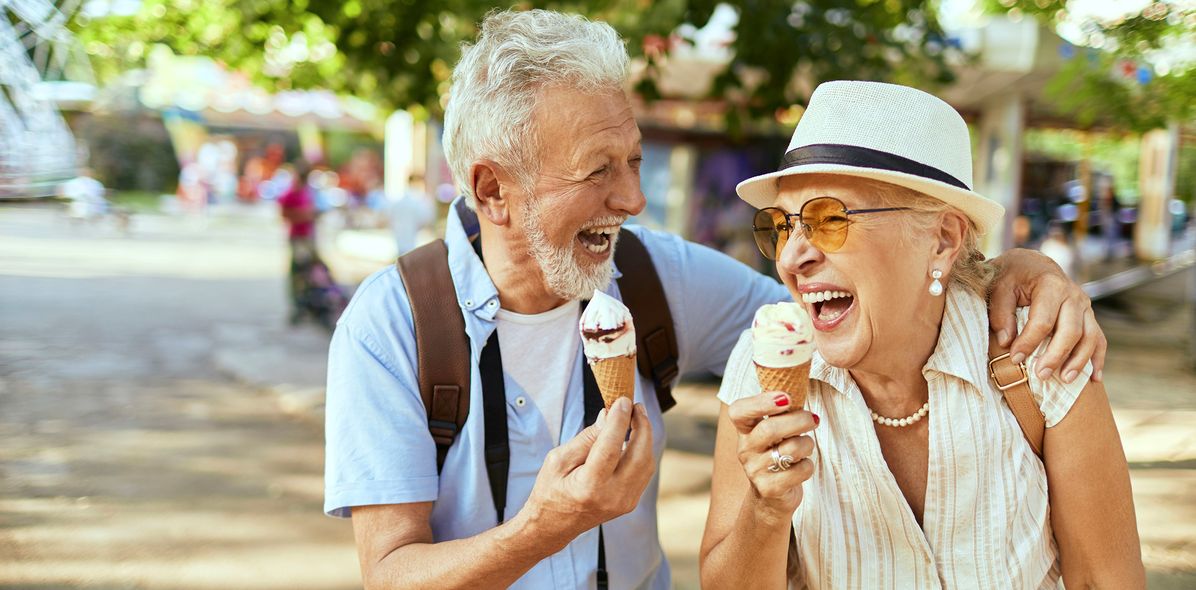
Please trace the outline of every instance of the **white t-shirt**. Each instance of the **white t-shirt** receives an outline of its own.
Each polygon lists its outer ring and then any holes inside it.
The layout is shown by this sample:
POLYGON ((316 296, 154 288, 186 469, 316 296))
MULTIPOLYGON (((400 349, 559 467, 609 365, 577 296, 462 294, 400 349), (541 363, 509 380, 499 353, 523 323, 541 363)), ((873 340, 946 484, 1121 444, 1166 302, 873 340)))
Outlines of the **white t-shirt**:
POLYGON ((534 315, 527 315, 501 309, 496 313, 497 329, 504 373, 517 383, 532 400, 544 418, 555 445, 559 444, 566 393, 579 352, 580 338, 578 326, 581 310, 578 302, 570 301, 555 309, 534 315))

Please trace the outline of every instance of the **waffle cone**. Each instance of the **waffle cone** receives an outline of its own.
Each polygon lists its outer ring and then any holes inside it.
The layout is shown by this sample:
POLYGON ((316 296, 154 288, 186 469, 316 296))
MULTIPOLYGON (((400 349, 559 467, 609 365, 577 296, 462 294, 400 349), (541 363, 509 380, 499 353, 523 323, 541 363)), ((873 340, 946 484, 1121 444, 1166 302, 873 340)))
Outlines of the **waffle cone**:
POLYGON ((780 368, 772 368, 755 365, 756 372, 763 391, 781 391, 788 394, 794 407, 803 407, 807 398, 810 364, 809 362, 794 367, 780 368))
POLYGON ((634 402, 634 397, 636 374, 636 355, 603 359, 589 363, 607 409, 620 397, 625 397, 634 402))

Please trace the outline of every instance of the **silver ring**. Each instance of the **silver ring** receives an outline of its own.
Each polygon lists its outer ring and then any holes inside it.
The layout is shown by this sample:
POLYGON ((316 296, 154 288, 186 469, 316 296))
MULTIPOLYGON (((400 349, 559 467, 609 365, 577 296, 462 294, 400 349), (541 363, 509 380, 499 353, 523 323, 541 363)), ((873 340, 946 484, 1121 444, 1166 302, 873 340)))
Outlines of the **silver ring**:
POLYGON ((789 454, 782 455, 776 447, 771 449, 770 454, 773 464, 767 468, 770 472, 777 473, 791 468, 794 462, 794 458, 789 454))

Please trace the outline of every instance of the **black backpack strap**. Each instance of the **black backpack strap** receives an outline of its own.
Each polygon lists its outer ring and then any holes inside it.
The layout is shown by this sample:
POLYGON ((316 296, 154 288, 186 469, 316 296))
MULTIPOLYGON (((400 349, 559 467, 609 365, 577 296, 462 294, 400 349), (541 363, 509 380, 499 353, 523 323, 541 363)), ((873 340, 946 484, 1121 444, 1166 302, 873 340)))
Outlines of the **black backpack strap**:
POLYGON ((510 453, 505 388, 498 332, 496 329, 491 335, 481 353, 480 366, 482 385, 484 419, 485 461, 493 503, 496 511, 498 525, 504 521, 510 462, 510 453))
POLYGON ((441 240, 435 240, 411 251, 397 260, 396 267, 402 278, 412 312, 418 362, 417 370, 420 394, 428 415, 428 427, 437 448, 437 472, 442 470, 449 449, 468 416, 470 389, 470 344, 448 264, 446 244, 441 240))
POLYGON ((639 372, 654 383, 660 408, 663 413, 677 404, 671 392, 672 384, 679 375, 678 350, 673 320, 661 282, 645 246, 630 230, 621 229, 615 253, 615 263, 622 274, 618 282, 621 297, 635 321, 637 336, 637 361, 639 372))

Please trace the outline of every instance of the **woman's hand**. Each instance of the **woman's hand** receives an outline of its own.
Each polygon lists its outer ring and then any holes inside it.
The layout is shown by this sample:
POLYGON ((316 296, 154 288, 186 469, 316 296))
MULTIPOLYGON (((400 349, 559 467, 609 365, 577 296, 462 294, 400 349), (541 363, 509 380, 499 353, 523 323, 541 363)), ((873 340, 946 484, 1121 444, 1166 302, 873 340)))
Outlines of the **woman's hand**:
POLYGON ((1092 380, 1101 381, 1108 341, 1095 320, 1090 299, 1079 286, 1070 280, 1056 263, 1040 253, 1022 249, 1011 249, 992 261, 1000 270, 990 289, 989 306, 990 325, 1001 345, 1008 347, 1015 363, 1029 356, 1048 335, 1052 338, 1047 350, 1036 362, 1039 377, 1044 380, 1057 372, 1065 382, 1072 382, 1090 359, 1093 364, 1092 380), (1021 334, 1017 334, 1016 307, 1030 306, 1029 320, 1021 334))
POLYGON ((773 391, 738 400, 729 406, 728 415, 738 434, 737 457, 753 489, 763 516, 778 518, 788 523, 802 498, 801 484, 810 478, 814 471, 814 464, 809 458, 814 448, 813 438, 803 435, 816 428, 820 420, 816 415, 801 409, 791 409, 789 395, 773 391), (793 464, 787 469, 777 470, 772 455, 773 448, 777 450, 780 456, 790 456, 793 464))

